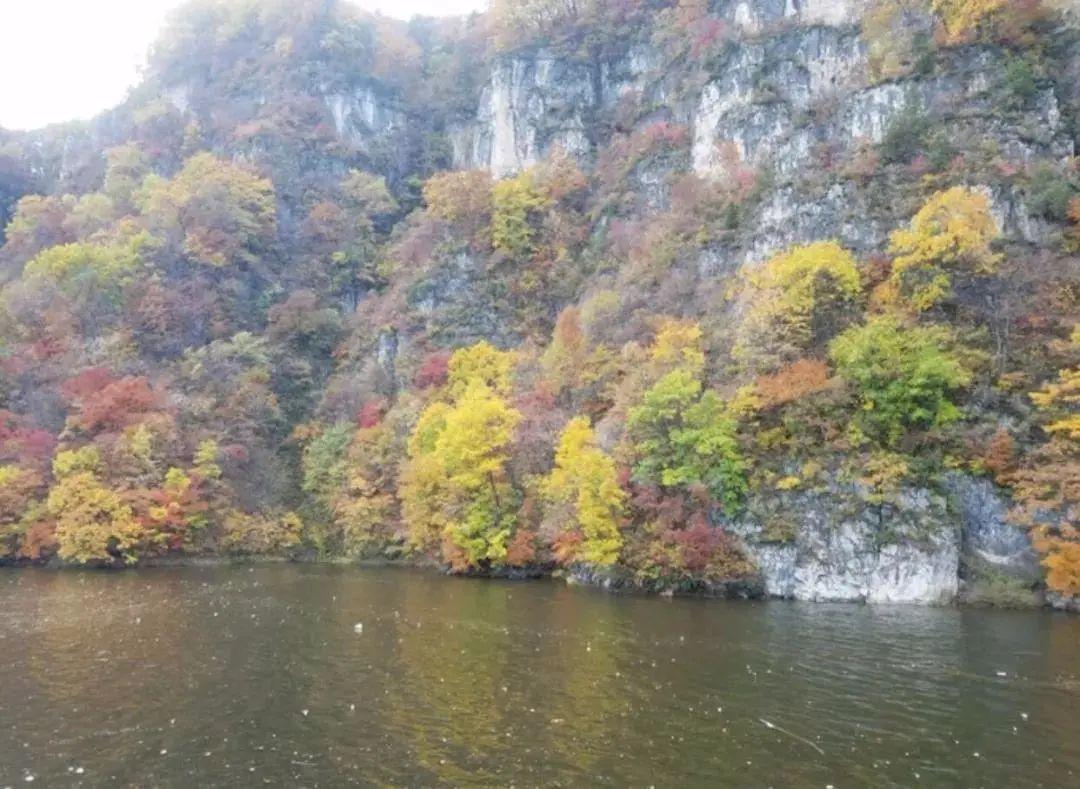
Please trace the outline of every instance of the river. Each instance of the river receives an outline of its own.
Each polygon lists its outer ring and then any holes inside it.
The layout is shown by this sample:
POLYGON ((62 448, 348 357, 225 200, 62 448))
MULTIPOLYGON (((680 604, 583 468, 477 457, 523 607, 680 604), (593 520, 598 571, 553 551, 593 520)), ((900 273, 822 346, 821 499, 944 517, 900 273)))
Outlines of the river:
POLYGON ((1054 613, 619 597, 557 583, 460 580, 418 571, 297 565, 152 569, 124 572, 0 571, 0 647, 5 672, 0 687, 0 788, 35 780, 37 786, 177 786, 234 785, 507 786, 1078 786, 1080 778, 1080 618, 1054 613))

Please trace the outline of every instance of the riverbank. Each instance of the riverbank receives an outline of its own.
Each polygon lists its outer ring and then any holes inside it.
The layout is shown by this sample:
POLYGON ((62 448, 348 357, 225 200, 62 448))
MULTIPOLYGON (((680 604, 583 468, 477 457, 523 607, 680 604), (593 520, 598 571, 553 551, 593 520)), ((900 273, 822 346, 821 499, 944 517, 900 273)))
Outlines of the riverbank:
MULTIPOLYGON (((266 555, 225 556, 209 555, 178 555, 146 558, 136 565, 92 568, 105 572, 124 572, 145 568, 200 568, 297 564, 345 567, 359 569, 396 569, 421 571, 463 580, 551 581, 600 590, 608 594, 619 595, 694 598, 722 600, 786 600, 824 604, 880 604, 937 607, 993 608, 1011 610, 1032 610, 1045 609, 1080 614, 1080 596, 1069 597, 1038 588, 1018 587, 1003 576, 995 583, 961 583, 955 598, 930 601, 882 601, 863 596, 801 598, 793 595, 771 594, 762 575, 724 580, 697 580, 680 583, 643 583, 618 570, 597 570, 583 567, 568 570, 549 567, 505 568, 495 571, 452 572, 438 563, 409 560, 367 559, 358 560, 341 557, 322 557, 313 552, 288 556, 266 555)), ((37 569, 59 571, 75 569, 74 565, 66 565, 54 559, 47 563, 20 562, 0 564, 0 569, 37 569)))

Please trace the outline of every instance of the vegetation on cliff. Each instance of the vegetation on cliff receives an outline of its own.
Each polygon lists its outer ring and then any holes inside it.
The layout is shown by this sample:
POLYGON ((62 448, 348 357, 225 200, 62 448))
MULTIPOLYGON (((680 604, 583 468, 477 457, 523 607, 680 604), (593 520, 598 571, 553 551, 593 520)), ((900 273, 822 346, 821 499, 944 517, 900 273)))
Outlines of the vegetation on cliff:
MULTIPOLYGON (((492 12, 465 20, 394 22, 339 3, 197 0, 183 9, 155 50, 147 80, 109 122, 113 140, 78 165, 49 159, 49 137, 0 136, 0 208, 6 220, 0 263, 0 550, 7 559, 119 565, 168 554, 300 554, 433 560, 462 573, 559 568, 622 575, 644 586, 706 586, 752 575, 753 564, 731 527, 757 499, 854 479, 880 507, 902 486, 926 486, 948 471, 991 476, 1014 497, 1016 521, 1032 531, 1053 590, 1080 594, 1080 373, 1080 171, 1075 157, 1020 158, 992 140, 942 139, 919 112, 900 114, 876 143, 863 139, 847 154, 822 141, 813 171, 783 176, 780 167, 747 160, 733 140, 716 140, 712 169, 691 166, 694 135, 678 111, 625 97, 593 115, 586 153, 553 149, 507 178, 453 164, 453 136, 475 106, 491 64, 526 50, 600 66, 629 46, 647 47, 674 96, 694 96, 731 48, 785 31, 734 31, 709 2, 626 0, 495 2, 492 12), (785 248, 748 253, 764 204, 777 195, 833 188, 858 199, 850 224, 882 228, 886 237, 858 246, 841 242, 839 227, 785 248), (1025 239, 1007 232, 1000 196, 1016 196, 1045 233, 1025 239), (360 94, 370 116, 361 129, 335 103, 360 94)), ((996 128, 1019 129, 1040 91, 1061 92, 1055 66, 1076 36, 1049 3, 883 0, 851 23, 881 83, 941 69, 971 52, 1000 68, 985 90, 996 128)), ((799 527, 776 519, 765 525, 769 540, 792 541, 799 527)), ((1062 97, 1060 111, 1076 130, 1078 107, 1062 97)))

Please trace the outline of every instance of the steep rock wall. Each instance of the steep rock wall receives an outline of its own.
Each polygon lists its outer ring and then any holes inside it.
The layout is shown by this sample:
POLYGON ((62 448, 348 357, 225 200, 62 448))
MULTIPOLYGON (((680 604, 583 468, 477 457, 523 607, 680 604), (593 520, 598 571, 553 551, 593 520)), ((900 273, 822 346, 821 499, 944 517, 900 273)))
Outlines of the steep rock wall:
POLYGON ((951 602, 958 592, 961 543, 961 532, 943 497, 924 489, 908 489, 893 497, 889 504, 871 503, 867 492, 856 485, 833 482, 819 492, 780 494, 762 506, 771 512, 754 512, 733 527, 762 574, 767 594, 771 596, 810 601, 832 601, 939 604, 951 602), (784 524, 785 537, 776 537, 778 520, 784 524))
MULTIPOLYGON (((927 74, 879 83, 872 82, 866 46, 858 31, 858 4, 841 0, 759 0, 755 2, 720 2, 713 10, 730 24, 733 38, 698 86, 694 80, 673 87, 659 51, 647 44, 637 44, 619 56, 590 63, 561 58, 546 50, 514 55, 497 62, 474 119, 451 129, 455 166, 487 168, 500 178, 525 169, 557 147, 588 162, 611 134, 601 122, 623 96, 634 95, 650 110, 638 120, 641 125, 662 116, 690 127, 692 172, 709 179, 726 177, 732 148, 740 161, 772 174, 777 186, 765 196, 738 260, 756 262, 791 244, 833 236, 859 251, 879 247, 898 219, 868 205, 836 163, 849 161, 858 150, 881 143, 892 124, 909 112, 931 118, 937 133, 945 139, 996 147, 1007 164, 1020 167, 1039 159, 1066 160, 1077 148, 1061 104, 1060 88, 1041 87, 1023 108, 1003 115, 1000 108, 1004 64, 1002 52, 974 46, 946 54, 940 67, 927 74)), ((1022 194, 992 194, 999 219, 1007 235, 1031 242, 1044 242, 1047 228, 1025 208, 1022 194)))
POLYGON ((890 496, 888 502, 877 502, 861 485, 833 480, 817 491, 778 493, 766 500, 752 501, 749 514, 731 526, 760 570, 767 595, 809 601, 940 604, 953 602, 964 592, 969 599, 979 599, 986 584, 1003 584, 1036 602, 1030 591, 1040 580, 1038 561, 1027 535, 1007 520, 1008 502, 990 482, 955 474, 944 481, 940 490, 909 488, 890 496))

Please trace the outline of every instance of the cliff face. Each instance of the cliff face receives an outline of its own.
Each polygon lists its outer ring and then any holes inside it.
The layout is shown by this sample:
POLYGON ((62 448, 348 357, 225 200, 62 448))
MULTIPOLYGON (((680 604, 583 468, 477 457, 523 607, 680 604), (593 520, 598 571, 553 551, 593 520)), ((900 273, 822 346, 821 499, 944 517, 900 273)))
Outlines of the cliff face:
MULTIPOLYGON (((1055 16, 1038 44, 1011 45, 975 35, 943 45, 944 30, 926 3, 866 3, 855 0, 719 0, 701 4, 653 3, 613 36, 580 27, 531 37, 498 51, 474 49, 487 32, 484 21, 398 26, 319 11, 298 28, 287 17, 243 18, 226 42, 208 50, 195 22, 177 28, 178 43, 157 56, 148 78, 126 104, 86 127, 11 136, 6 144, 22 167, 9 191, 89 192, 103 181, 106 149, 128 142, 143 148, 157 173, 172 175, 190 153, 204 149, 269 176, 276 191, 279 273, 267 284, 256 266, 243 274, 259 305, 276 304, 299 289, 340 305, 346 325, 330 371, 311 381, 299 413, 328 424, 349 420, 364 402, 412 403, 410 389, 425 356, 484 340, 505 348, 546 342, 560 310, 615 295, 620 307, 592 334, 611 347, 632 346, 656 314, 697 321, 706 327, 711 383, 731 391, 743 382, 729 351, 748 306, 738 292, 748 273, 791 246, 832 239, 868 262, 885 256, 889 234, 909 221, 930 191, 957 183, 987 198, 1005 249, 1043 261, 1058 249, 1062 224, 1033 188, 1030 174, 1044 168, 1067 173, 1076 154, 1080 67, 1075 28, 1055 16), (529 249, 531 270, 481 233, 468 236, 422 210, 420 182, 442 169, 483 170, 498 180, 542 170, 553 162, 574 162, 586 186, 567 186, 566 211, 529 231, 555 240, 529 249), (342 294, 322 284, 326 260, 344 261, 317 248, 311 218, 336 198, 336 183, 356 168, 383 176, 402 210, 373 215, 363 281, 342 294), (663 250, 663 268, 633 262, 663 250), (718 191, 727 202, 721 215, 710 213, 718 191), (889 24, 879 25, 867 15, 880 7, 889 24)), ((834 450, 828 472, 797 490, 753 490, 740 516, 712 518, 738 540, 769 594, 800 599, 937 603, 996 584, 1028 595, 1041 572, 1026 533, 1009 522, 1006 493, 968 470, 908 480, 884 497, 839 468, 845 458, 834 450)), ((1002 369, 1010 363, 1001 347, 1017 321, 995 309, 1002 296, 973 287, 960 291, 950 317, 994 338, 1002 369)), ((1020 436, 1026 414, 1003 395, 982 393, 968 411, 981 430, 998 418, 1020 436)), ((590 403, 605 450, 623 441, 625 408, 616 395, 590 403)), ((772 459, 791 478, 795 457, 772 459)))
MULTIPOLYGON (((913 112, 933 118, 933 127, 959 151, 977 144, 995 148, 1004 161, 1018 168, 1045 160, 1066 161, 1076 153, 1073 122, 1061 102, 1075 104, 1074 88, 1064 83, 1044 84, 1017 111, 1001 116, 1006 57, 1002 51, 974 46, 951 54, 933 70, 883 81, 872 80, 867 44, 859 29, 858 4, 837 0, 715 3, 712 10, 729 24, 733 41, 692 87, 671 73, 658 50, 646 44, 632 44, 616 60, 576 63, 544 48, 495 61, 474 118, 453 128, 454 162, 458 168, 485 168, 500 178, 523 171, 558 149, 588 163, 606 143, 604 119, 628 98, 650 108, 639 124, 669 119, 691 129, 689 170, 704 178, 725 178, 732 161, 769 169, 776 181, 748 221, 739 243, 702 252, 701 279, 730 277, 733 262, 754 264, 787 247, 830 237, 864 253, 880 249, 902 216, 854 178, 838 173, 834 163, 852 158, 859 149, 881 144, 892 124, 913 112)), ((1006 520, 1007 503, 986 483, 955 482, 952 497, 918 489, 907 491, 888 506, 869 506, 857 491, 833 487, 820 495, 796 497, 784 505, 797 522, 794 541, 775 543, 764 537, 763 521, 748 520, 739 529, 771 595, 807 600, 940 603, 955 600, 965 579, 976 596, 978 572, 993 571, 1028 585, 1039 573, 1027 536, 1006 520)), ((1009 238, 1032 244, 1046 244, 1053 228, 1030 210, 1019 190, 985 185, 997 219, 1009 238)), ((1078 61, 1074 52, 1068 68, 1075 72, 1078 61)), ((672 172, 653 174, 661 182, 672 172)))
MULTIPOLYGON (((634 44, 618 59, 589 63, 574 62, 544 49, 495 61, 474 119, 453 128, 454 164, 461 168, 483 167, 500 177, 522 171, 558 149, 587 161, 611 139, 609 117, 621 101, 631 99, 650 110, 637 122, 644 126, 660 118, 687 125, 691 134, 692 172, 707 178, 724 177, 727 146, 733 146, 738 162, 768 168, 777 180, 758 212, 742 258, 750 263, 792 244, 833 236, 862 251, 880 247, 896 221, 829 164, 850 158, 860 147, 880 145, 890 126, 909 112, 930 116, 937 132, 961 149, 978 145, 996 146, 1005 161, 1018 167, 1045 159, 1060 161, 1075 155, 1074 130, 1061 102, 1076 103, 1074 80, 1067 78, 1040 86, 1020 110, 1001 116, 1001 97, 1005 90, 1007 55, 1000 50, 974 46, 951 54, 927 73, 875 82, 854 2, 726 2, 714 4, 714 12, 729 24, 730 46, 701 74, 676 74, 653 45, 634 44)), ((1049 228, 1026 208, 1022 195, 992 190, 996 214, 1010 236, 1034 243, 1045 242, 1049 228)), ((1080 59, 1073 53, 1066 73, 1076 75, 1080 59)))

